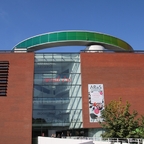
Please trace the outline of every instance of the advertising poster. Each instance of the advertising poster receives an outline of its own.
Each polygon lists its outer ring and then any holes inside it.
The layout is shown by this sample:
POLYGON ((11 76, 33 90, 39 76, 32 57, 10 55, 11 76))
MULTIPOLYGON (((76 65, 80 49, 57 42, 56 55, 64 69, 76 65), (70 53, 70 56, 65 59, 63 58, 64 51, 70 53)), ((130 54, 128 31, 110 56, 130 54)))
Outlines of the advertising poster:
POLYGON ((101 112, 104 108, 104 93, 103 84, 88 84, 88 90, 89 106, 89 116, 90 122, 97 122, 102 121, 101 114, 101 112))

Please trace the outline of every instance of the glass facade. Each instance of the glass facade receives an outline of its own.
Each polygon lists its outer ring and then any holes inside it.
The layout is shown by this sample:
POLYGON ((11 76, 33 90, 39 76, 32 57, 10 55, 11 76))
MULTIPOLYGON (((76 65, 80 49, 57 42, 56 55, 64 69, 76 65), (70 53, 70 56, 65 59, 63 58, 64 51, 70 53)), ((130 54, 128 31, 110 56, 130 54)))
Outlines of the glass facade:
POLYGON ((35 63, 34 84, 33 107, 33 136, 39 135, 40 133, 44 132, 49 136, 53 130, 54 131, 56 132, 65 130, 78 129, 83 127, 82 118, 82 104, 81 83, 80 60, 80 55, 76 53, 69 53, 71 54, 66 53, 62 54, 63 53, 53 53, 55 54, 43 53, 45 54, 37 53, 39 54, 35 54, 35 63))

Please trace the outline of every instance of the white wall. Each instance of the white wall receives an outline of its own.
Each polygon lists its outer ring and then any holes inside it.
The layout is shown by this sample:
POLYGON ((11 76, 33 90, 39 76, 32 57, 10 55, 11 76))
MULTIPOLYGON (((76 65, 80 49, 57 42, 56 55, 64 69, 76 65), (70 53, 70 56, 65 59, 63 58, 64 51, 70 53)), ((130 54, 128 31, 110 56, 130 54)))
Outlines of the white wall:
MULTIPOLYGON (((52 144, 50 143, 55 144, 93 144, 93 141, 89 140, 79 139, 69 139, 57 138, 43 137, 38 137, 38 144, 52 144)), ((99 142, 98 144, 100 144, 99 142)))

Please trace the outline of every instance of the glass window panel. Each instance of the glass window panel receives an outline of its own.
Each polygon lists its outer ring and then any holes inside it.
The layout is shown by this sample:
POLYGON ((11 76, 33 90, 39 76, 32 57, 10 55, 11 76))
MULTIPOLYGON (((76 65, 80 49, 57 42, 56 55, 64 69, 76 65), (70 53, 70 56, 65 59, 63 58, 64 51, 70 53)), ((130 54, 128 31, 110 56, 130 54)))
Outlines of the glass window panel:
POLYGON ((40 36, 40 39, 41 43, 45 43, 48 42, 48 34, 40 36))
POLYGON ((65 32, 60 32, 62 33, 58 33, 58 41, 65 40, 67 40, 67 33, 65 32))
POLYGON ((57 73, 61 73, 62 69, 61 62, 57 62, 52 64, 53 68, 53 71, 57 71, 57 73))
POLYGON ((41 97, 42 95, 42 86, 36 85, 34 87, 34 97, 41 97))
POLYGON ((82 122, 80 123, 76 122, 78 123, 71 123, 70 125, 70 129, 78 129, 83 127, 82 122))
POLYGON ((56 58, 61 59, 61 54, 53 54, 53 58, 56 58))
POLYGON ((73 85, 76 84, 81 84, 81 81, 80 74, 70 74, 70 78, 71 82, 73 85))
POLYGON ((26 41, 25 41, 21 43, 16 47, 21 48, 27 47, 26 41))
POLYGON ((35 55, 35 63, 39 62, 43 62, 43 54, 39 54, 41 55, 35 55))
POLYGON ((95 35, 94 33, 87 33, 87 40, 90 41, 95 41, 96 40, 95 35))
POLYGON ((71 86, 69 92, 70 97, 80 97, 81 95, 81 86, 79 85, 73 85, 75 86, 71 86))
POLYGON ((50 62, 54 61, 53 60, 53 58, 52 54, 44 54, 43 56, 45 61, 50 62))
POLYGON ((34 97, 54 97, 55 95, 54 90, 55 92, 55 87, 50 85, 35 85, 34 88, 34 97))
POLYGON ((61 62, 61 55, 59 54, 53 54, 53 61, 55 62, 56 61, 61 62))
POLYGON ((41 109, 41 110, 45 109, 49 110, 50 109, 62 110, 66 108, 66 105, 68 105, 70 100, 71 99, 65 98, 61 98, 49 97, 41 98, 43 97, 39 98, 41 97, 35 97, 33 102, 33 106, 36 107, 33 109, 41 109))
POLYGON ((81 97, 73 97, 75 98, 70 98, 70 100, 68 104, 68 105, 65 106, 64 109, 72 109, 70 110, 75 109, 81 109, 82 107, 82 101, 81 97))
POLYGON ((101 42, 103 42, 103 35, 101 34, 96 34, 96 40, 97 40, 101 42))
POLYGON ((77 33, 76 34, 76 39, 79 40, 87 40, 87 37, 85 32, 79 32, 77 33))
MULTIPOLYGON (((55 89, 55 96, 59 97, 58 96, 61 97, 59 96, 65 95, 65 92, 67 95, 68 91, 69 93, 70 87, 69 85, 62 85, 64 86, 60 85, 62 86, 56 86, 55 89)), ((67 96, 69 96, 68 94, 67 96)))
POLYGON ((33 107, 34 110, 38 110, 39 109, 41 111, 45 109, 48 110, 54 110, 55 106, 53 105, 48 105, 41 103, 37 102, 39 101, 34 100, 33 107))
POLYGON ((82 110, 81 109, 77 109, 75 110, 71 110, 70 115, 70 121, 73 123, 77 121, 80 122, 82 122, 82 110))
POLYGON ((62 105, 68 104, 70 102, 70 98, 66 98, 54 97, 36 97, 38 98, 34 98, 34 103, 39 104, 48 105, 52 105, 56 108, 54 109, 64 109, 62 107, 64 106, 62 105))
POLYGON ((114 38, 111 38, 112 43, 116 45, 118 44, 117 39, 113 37, 114 38))
POLYGON ((80 64, 78 63, 74 63, 71 70, 71 73, 80 73, 80 64))
POLYGON ((106 35, 103 36, 105 42, 111 43, 111 37, 106 35))
POLYGON ((62 54, 62 60, 67 61, 70 59, 71 61, 72 59, 71 58, 71 54, 62 54))
POLYGON ((50 74, 54 73, 52 70, 52 66, 51 65, 47 66, 43 67, 45 66, 42 66, 38 65, 40 66, 35 66, 35 71, 38 75, 39 72, 39 74, 44 73, 52 73, 50 74))
POLYGON ((32 44, 32 39, 30 39, 26 41, 27 43, 26 42, 27 47, 31 46, 32 44))
POLYGON ((80 58, 80 55, 78 54, 71 54, 72 57, 76 58, 80 58))
POLYGON ((118 40, 118 45, 122 47, 127 47, 127 45, 124 41, 118 40))
POLYGON ((41 111, 41 109, 34 109, 33 114, 33 120, 34 118, 36 124, 37 121, 36 120, 40 119, 42 120, 38 122, 43 123, 56 123, 54 124, 63 123, 69 123, 69 125, 73 123, 73 124, 79 122, 77 123, 81 123, 82 121, 82 110, 56 110, 48 109, 50 110, 44 109, 46 110, 41 111))
POLYGON ((68 32, 67 35, 67 39, 70 40, 76 40, 76 32, 68 32))
POLYGON ((42 79, 34 79, 34 84, 41 85, 42 85, 43 82, 42 79))
POLYGON ((31 40, 34 40, 32 41, 33 45, 39 44, 40 42, 40 37, 35 37, 31 40))
POLYGON ((49 42, 56 41, 57 41, 57 33, 53 33, 49 34, 49 42))

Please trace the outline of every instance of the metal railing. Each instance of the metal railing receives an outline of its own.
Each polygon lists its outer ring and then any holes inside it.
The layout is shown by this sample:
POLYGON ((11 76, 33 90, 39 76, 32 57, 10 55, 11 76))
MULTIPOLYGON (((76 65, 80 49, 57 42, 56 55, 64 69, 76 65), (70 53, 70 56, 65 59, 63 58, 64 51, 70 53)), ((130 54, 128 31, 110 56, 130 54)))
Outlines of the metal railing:
MULTIPOLYGON (((61 54, 70 53, 76 53, 77 54, 82 52, 85 53, 89 52, 90 53, 104 53, 102 52, 107 53, 139 53, 144 54, 144 50, 80 50, 79 52, 75 51, 77 52, 70 52, 72 51, 66 52, 59 52, 61 51, 57 52, 49 52, 45 51, 41 52, 37 51, 33 52, 38 54, 39 52, 40 54, 45 53, 49 53, 47 54, 51 53, 49 54, 56 53, 63 53, 61 54)), ((7 50, 0 50, 0 53, 8 53, 23 52, 30 52, 32 51, 19 50, 21 51, 7 50)))
POLYGON ((70 137, 66 137, 66 138, 75 139, 82 139, 96 141, 106 142, 110 142, 112 144, 116 144, 114 143, 121 144, 127 144, 125 143, 130 144, 144 144, 144 139, 142 138, 109 138, 95 137, 75 137, 77 136, 73 137, 74 136, 70 137))

